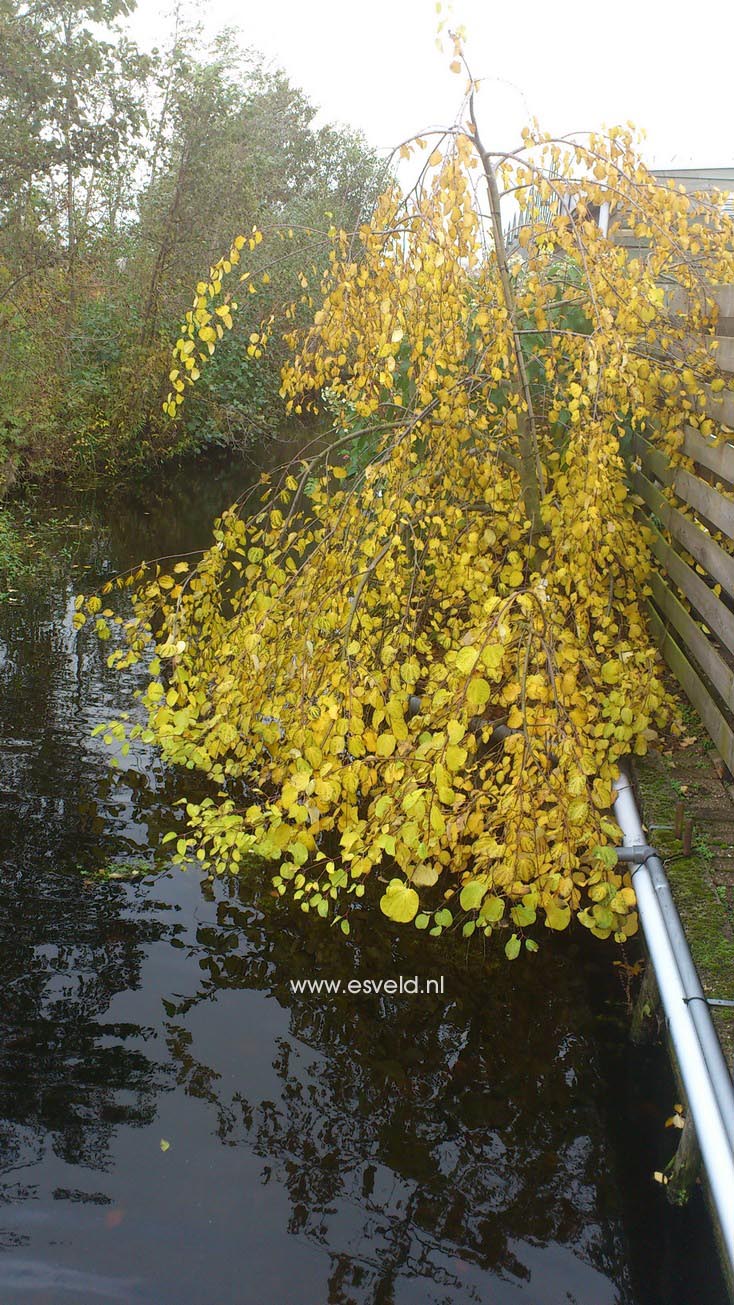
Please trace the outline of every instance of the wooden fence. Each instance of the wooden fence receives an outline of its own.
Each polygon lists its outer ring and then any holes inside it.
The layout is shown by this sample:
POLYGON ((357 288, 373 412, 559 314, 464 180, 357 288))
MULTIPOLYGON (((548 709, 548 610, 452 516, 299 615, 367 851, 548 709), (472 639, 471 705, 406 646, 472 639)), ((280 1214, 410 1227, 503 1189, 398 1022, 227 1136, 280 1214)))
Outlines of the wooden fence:
MULTIPOLYGON (((652 597, 649 612, 652 631, 667 663, 697 711, 727 767, 734 773, 734 558, 713 536, 734 540, 734 434, 726 435, 718 445, 688 426, 682 452, 696 464, 694 472, 670 466, 666 456, 638 434, 632 456, 641 468, 632 472, 633 489, 646 503, 646 523, 652 532, 652 547, 657 566, 651 578, 652 597), (685 514, 661 490, 671 486, 675 500, 691 509, 685 514)), ((722 371, 734 374, 734 286, 726 286, 714 292, 719 307, 717 361, 722 371)), ((706 413, 721 427, 734 429, 734 392, 724 390, 723 395, 708 394, 706 413)))

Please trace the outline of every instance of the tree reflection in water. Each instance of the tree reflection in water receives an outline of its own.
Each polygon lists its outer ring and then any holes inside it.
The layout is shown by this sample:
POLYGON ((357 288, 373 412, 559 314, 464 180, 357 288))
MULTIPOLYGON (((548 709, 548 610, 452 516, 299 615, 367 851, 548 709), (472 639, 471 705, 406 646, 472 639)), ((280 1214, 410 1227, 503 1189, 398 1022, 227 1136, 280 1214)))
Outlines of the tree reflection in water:
MULTIPOLYGON (((330 1259, 329 1302, 393 1302, 399 1281, 415 1290, 399 1300, 486 1300, 487 1275, 518 1285, 555 1261, 584 1301, 615 1302, 629 1299, 620 1228, 605 1212, 618 1206, 598 1105, 604 1091, 591 1044, 592 1019, 569 949, 552 946, 530 962, 511 967, 478 954, 457 958, 455 946, 431 948, 430 968, 419 936, 369 937, 375 926, 359 922, 349 942, 317 924, 305 929, 297 914, 285 914, 246 878, 204 885, 217 921, 199 926, 190 949, 204 976, 195 994, 168 1004, 168 1047, 186 1091, 211 1103, 222 1143, 250 1146, 263 1162, 263 1182, 277 1181, 288 1189, 291 1207, 288 1232, 322 1246, 330 1259), (273 1064, 280 1087, 277 1099, 252 1100, 236 1090, 228 1095, 216 1071, 199 1061, 186 1018, 193 1009, 208 1004, 213 1022, 222 993, 244 989, 269 990, 288 1013, 288 1037, 280 1037, 273 1064), (289 979, 435 975, 445 975, 445 996, 294 995, 289 979)), ((231 1028, 233 1040, 247 1031, 231 1028)))

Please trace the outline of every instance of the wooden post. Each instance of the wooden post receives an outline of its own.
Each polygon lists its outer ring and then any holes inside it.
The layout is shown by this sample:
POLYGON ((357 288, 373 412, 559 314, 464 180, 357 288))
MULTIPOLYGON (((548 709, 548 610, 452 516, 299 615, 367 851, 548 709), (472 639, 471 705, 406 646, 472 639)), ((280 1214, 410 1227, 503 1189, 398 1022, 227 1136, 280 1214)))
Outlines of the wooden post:
POLYGON ((684 1205, 688 1200, 699 1173, 701 1164, 700 1152, 692 1119, 689 1115, 686 1119, 674 1157, 666 1169, 667 1182, 666 1187, 666 1196, 671 1205, 684 1205))
POLYGON ((653 966, 648 959, 639 993, 636 1000, 632 1015, 630 1034, 632 1042, 636 1045, 641 1045, 651 1041, 656 1029, 656 1016, 660 1001, 653 966))

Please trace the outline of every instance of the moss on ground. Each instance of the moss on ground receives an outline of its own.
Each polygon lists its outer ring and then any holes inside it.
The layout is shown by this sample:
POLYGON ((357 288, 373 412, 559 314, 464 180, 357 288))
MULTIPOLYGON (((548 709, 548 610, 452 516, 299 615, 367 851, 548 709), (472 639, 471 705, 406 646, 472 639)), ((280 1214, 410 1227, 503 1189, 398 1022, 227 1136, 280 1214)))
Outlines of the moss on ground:
MULTIPOLYGON (((650 842, 659 849, 706 996, 734 999, 734 806, 714 767, 713 757, 700 737, 684 749, 675 749, 671 755, 655 752, 634 762, 634 782, 650 842), (684 803, 685 819, 694 821, 691 855, 683 855, 682 844, 673 831, 677 804, 684 803)), ((710 1008, 728 1062, 734 1065, 734 1009, 710 1008)))

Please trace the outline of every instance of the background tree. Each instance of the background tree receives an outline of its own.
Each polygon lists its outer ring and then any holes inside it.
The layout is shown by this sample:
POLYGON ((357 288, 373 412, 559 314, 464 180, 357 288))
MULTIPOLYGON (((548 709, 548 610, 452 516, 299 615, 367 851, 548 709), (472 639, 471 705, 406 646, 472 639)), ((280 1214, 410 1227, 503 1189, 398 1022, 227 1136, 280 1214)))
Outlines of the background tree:
MULTIPOLYGON (((292 240, 273 257, 272 250, 251 266, 261 285, 259 301, 264 317, 277 304, 293 299, 304 262, 322 257, 328 228, 336 221, 352 227, 371 211, 382 170, 357 133, 332 127, 312 128, 315 109, 282 72, 266 70, 258 53, 239 49, 233 31, 224 32, 205 53, 200 46, 200 32, 182 32, 164 79, 170 88, 149 184, 140 197, 140 277, 148 280, 141 338, 148 343, 182 310, 181 286, 197 282, 201 266, 215 258, 237 230, 250 231, 255 222, 266 230, 291 232, 292 240)), ((275 411, 282 355, 275 354, 268 369, 247 367, 246 339, 237 328, 217 359, 215 372, 184 422, 207 430, 210 439, 223 439, 249 416, 258 428, 268 424, 268 409, 275 411)))
POLYGON ((134 7, 126 0, 90 0, 83 4, 58 0, 39 6, 4 0, 2 16, 3 54, 0 64, 0 103, 8 128, 0 161, 1 186, 5 218, 15 216, 15 235, 35 212, 38 228, 53 243, 65 246, 70 295, 75 293, 75 266, 86 241, 104 219, 115 228, 117 211, 123 207, 120 187, 134 160, 134 142, 139 141, 144 123, 142 92, 148 72, 148 62, 126 38, 117 21, 134 7), (43 206, 29 207, 28 198, 35 193, 43 206))
POLYGON ((314 108, 280 71, 266 71, 258 54, 241 48, 232 30, 209 44, 175 12, 170 40, 150 56, 141 55, 121 25, 133 6, 126 0, 51 0, 42 6, 16 0, 0 3, 0 104, 6 128, 0 148, 0 368, 0 489, 19 475, 50 472, 123 475, 172 454, 224 442, 243 444, 271 428, 280 362, 254 372, 225 350, 218 361, 218 402, 205 393, 175 426, 162 420, 160 403, 169 371, 168 340, 188 296, 185 287, 239 227, 260 218, 295 230, 293 247, 266 273, 274 302, 291 299, 305 251, 322 246, 327 210, 352 225, 368 210, 376 192, 376 161, 356 134, 336 128, 313 129, 314 108))

